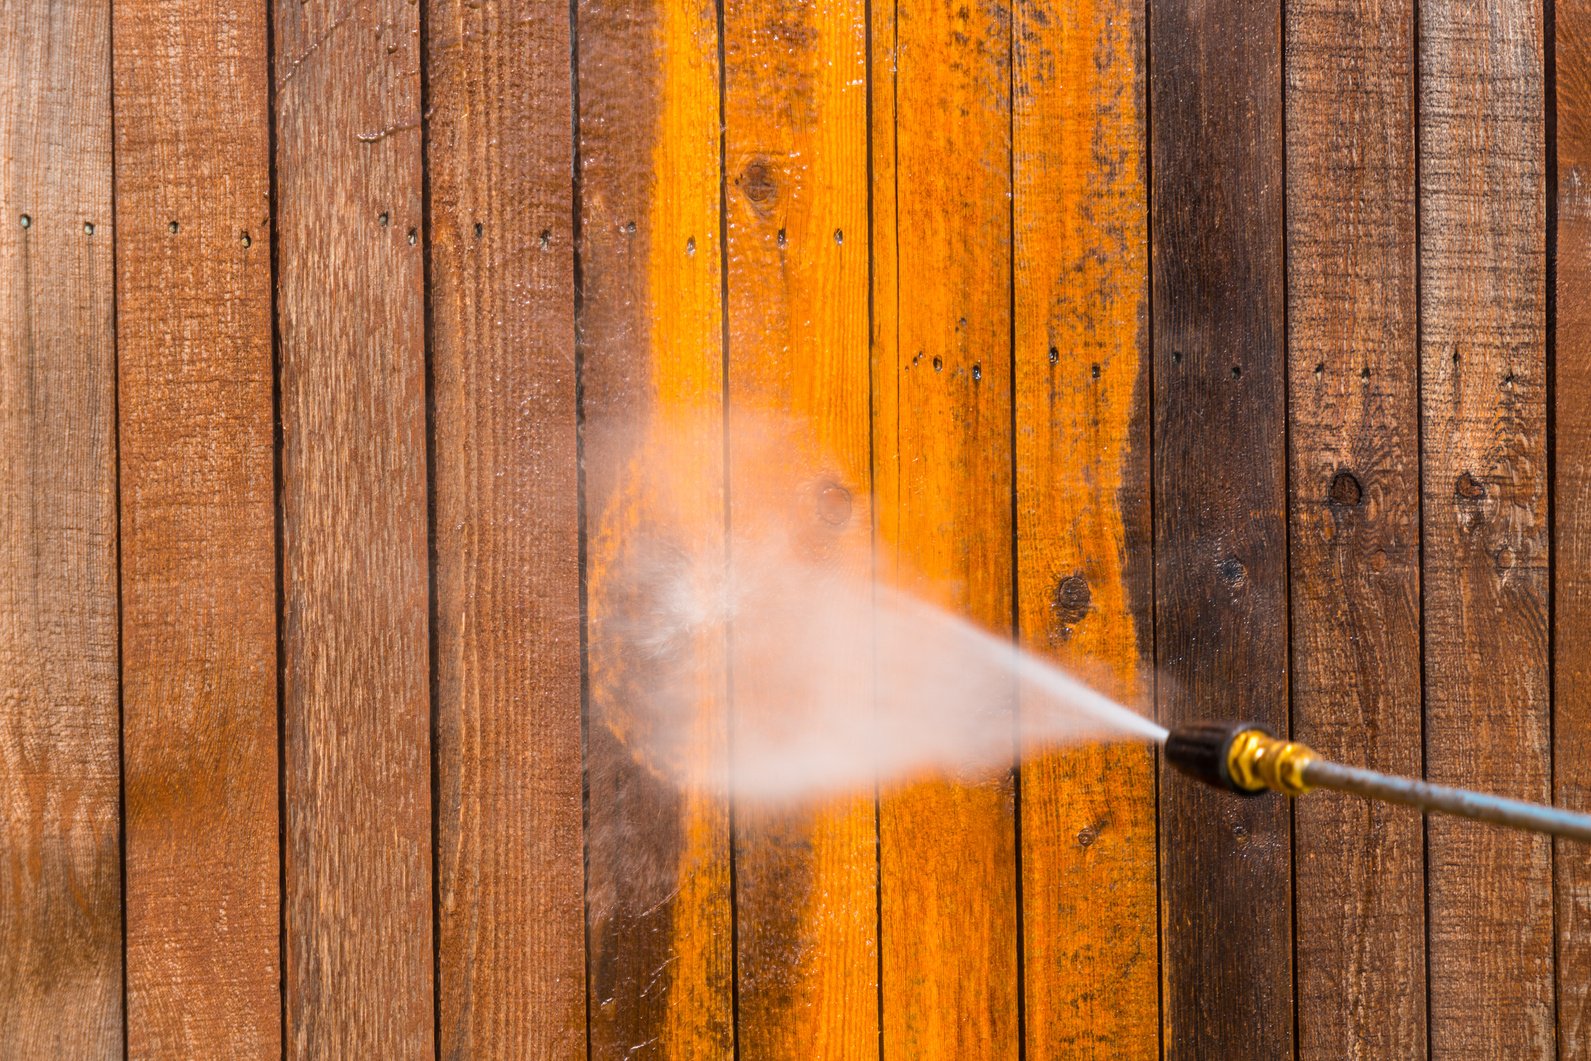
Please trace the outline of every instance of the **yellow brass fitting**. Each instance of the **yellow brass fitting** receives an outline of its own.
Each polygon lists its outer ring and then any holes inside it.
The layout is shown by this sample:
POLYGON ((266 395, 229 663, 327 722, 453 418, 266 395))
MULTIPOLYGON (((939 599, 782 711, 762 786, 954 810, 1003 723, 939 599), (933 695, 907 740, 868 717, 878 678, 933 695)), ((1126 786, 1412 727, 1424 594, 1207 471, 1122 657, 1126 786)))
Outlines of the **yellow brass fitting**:
POLYGON ((1232 738, 1227 755, 1227 771, 1232 783, 1245 791, 1256 792, 1268 789, 1296 797, 1310 790, 1303 776, 1305 766, 1318 756, 1304 744, 1275 738, 1257 727, 1241 731, 1232 738))

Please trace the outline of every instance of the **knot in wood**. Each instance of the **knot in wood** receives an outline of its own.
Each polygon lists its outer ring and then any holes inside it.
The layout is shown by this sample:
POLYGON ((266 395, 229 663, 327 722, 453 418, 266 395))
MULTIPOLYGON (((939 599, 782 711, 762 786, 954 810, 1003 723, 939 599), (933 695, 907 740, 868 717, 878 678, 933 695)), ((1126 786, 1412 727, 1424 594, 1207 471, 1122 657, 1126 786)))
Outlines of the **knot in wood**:
POLYGON ((740 183, 744 194, 749 201, 760 206, 770 204, 777 200, 778 190, 771 166, 764 160, 759 159, 749 163, 742 172, 740 183))
POLYGON ((1052 592, 1051 605, 1052 615, 1063 636, 1069 636, 1070 628, 1085 618, 1091 607, 1091 589, 1085 576, 1079 572, 1059 579, 1052 592))
POLYGON ((819 518, 825 523, 834 527, 842 527, 849 521, 853 508, 852 493, 838 482, 827 481, 819 484, 816 496, 816 511, 819 518))
POLYGON ((1348 470, 1339 470, 1332 479, 1328 493, 1331 502, 1337 505, 1347 507, 1358 506, 1363 496, 1362 486, 1356 477, 1348 470))

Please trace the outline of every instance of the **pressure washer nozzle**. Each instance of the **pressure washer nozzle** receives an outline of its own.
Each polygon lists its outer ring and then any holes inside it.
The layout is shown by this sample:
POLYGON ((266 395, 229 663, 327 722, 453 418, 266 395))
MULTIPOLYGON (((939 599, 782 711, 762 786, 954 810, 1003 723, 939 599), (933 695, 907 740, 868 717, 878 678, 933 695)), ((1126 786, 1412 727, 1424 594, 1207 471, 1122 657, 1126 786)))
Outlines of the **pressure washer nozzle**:
POLYGON ((1165 745, 1166 761, 1185 774, 1220 789, 1248 796, 1274 791, 1291 796, 1301 795, 1312 787, 1303 779, 1304 767, 1316 758, 1315 752, 1302 744, 1279 739, 1263 726, 1254 723, 1197 722, 1178 726, 1169 733, 1165 745))

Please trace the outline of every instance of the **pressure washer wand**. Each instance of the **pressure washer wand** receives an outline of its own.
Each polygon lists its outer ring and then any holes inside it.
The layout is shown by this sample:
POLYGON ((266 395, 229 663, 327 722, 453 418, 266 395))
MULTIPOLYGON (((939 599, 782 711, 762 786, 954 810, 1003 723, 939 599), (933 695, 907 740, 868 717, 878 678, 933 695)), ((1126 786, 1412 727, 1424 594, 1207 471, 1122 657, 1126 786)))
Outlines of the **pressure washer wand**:
POLYGON ((1329 789, 1414 807, 1426 812, 1439 812, 1516 828, 1591 842, 1591 815, 1329 762, 1303 744, 1279 739, 1263 727, 1252 723, 1190 723, 1171 730, 1165 742, 1165 760, 1180 771, 1217 788, 1251 797, 1271 790, 1295 797, 1314 789, 1329 789))

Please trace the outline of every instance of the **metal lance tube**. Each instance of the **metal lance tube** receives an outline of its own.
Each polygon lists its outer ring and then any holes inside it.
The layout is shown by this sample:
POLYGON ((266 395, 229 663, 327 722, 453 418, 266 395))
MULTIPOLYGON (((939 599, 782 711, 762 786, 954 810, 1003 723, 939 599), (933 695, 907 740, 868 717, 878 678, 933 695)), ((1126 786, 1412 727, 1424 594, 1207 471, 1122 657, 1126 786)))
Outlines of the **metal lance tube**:
POLYGON ((1317 788, 1328 789, 1525 830, 1591 842, 1591 815, 1344 765, 1326 760, 1301 743, 1278 739, 1263 727, 1250 723, 1194 723, 1171 730, 1164 745, 1167 761, 1178 770, 1215 787, 1249 797, 1273 790, 1294 797, 1317 788))

